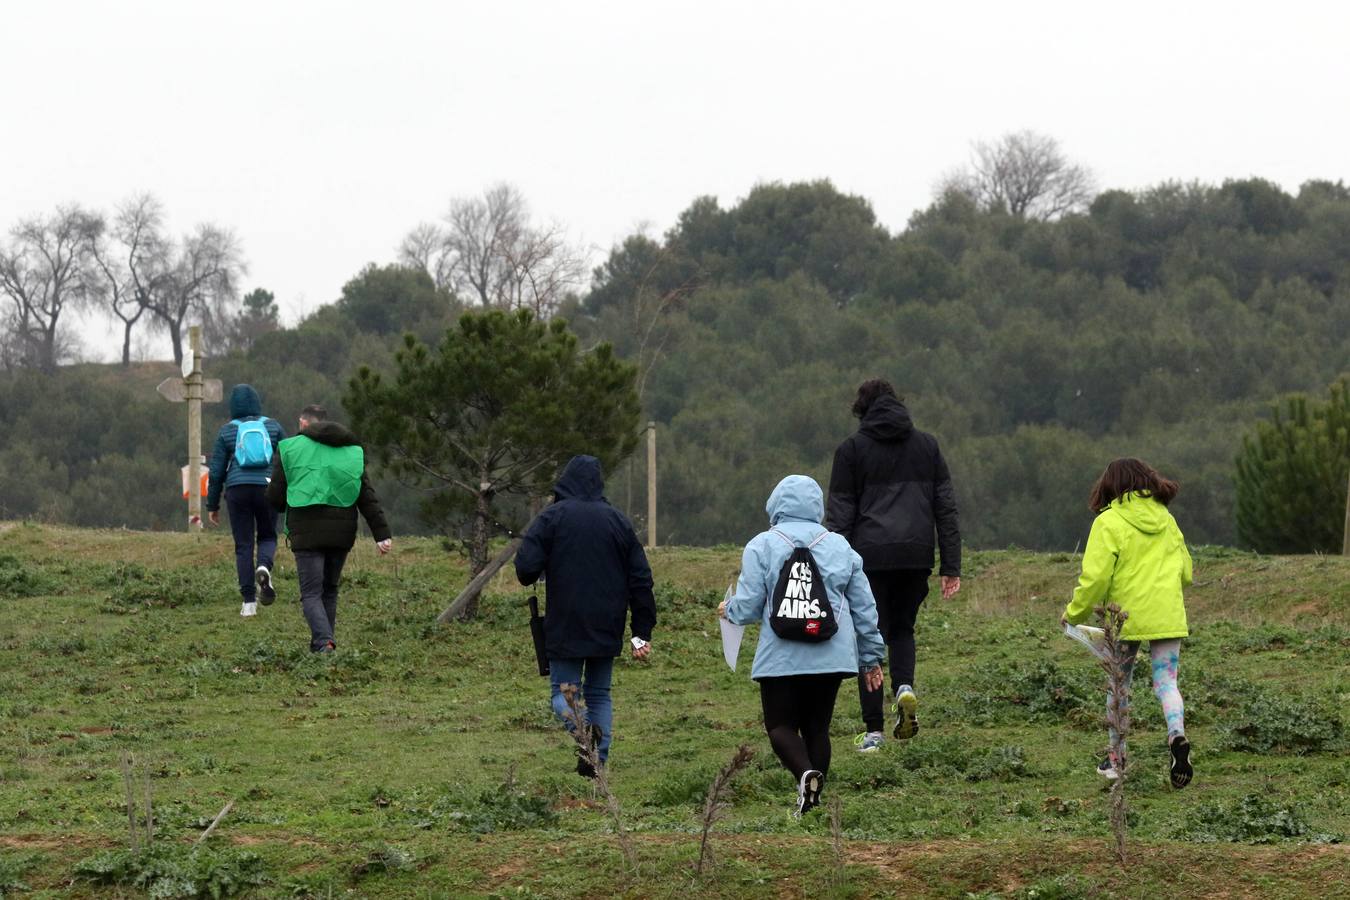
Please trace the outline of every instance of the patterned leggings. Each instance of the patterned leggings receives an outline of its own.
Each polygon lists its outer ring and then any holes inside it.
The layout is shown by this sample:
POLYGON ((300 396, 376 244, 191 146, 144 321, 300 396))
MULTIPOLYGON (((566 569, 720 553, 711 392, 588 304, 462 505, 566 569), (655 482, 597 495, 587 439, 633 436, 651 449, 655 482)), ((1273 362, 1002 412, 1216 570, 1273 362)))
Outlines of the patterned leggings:
MULTIPOLYGON (((1168 730, 1168 739, 1184 734, 1184 708, 1183 699, 1177 687, 1181 639, 1149 641, 1153 691, 1162 706, 1168 730)), ((1141 642, 1132 641, 1124 643, 1127 658, 1127 683, 1132 679, 1135 661, 1141 642)), ((1108 712, 1113 698, 1108 695, 1108 712)), ((1111 736, 1114 743, 1115 733, 1111 728, 1111 736)))

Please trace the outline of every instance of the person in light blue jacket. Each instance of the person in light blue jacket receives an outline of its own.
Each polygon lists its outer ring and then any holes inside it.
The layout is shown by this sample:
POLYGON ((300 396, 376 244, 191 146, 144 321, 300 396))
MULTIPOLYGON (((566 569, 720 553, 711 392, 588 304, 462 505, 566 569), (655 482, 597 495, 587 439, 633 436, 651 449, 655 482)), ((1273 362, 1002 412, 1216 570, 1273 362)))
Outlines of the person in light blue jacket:
POLYGON ((843 679, 857 675, 870 684, 880 685, 886 648, 878 628, 875 602, 860 558, 841 535, 828 533, 821 524, 824 512, 823 492, 817 482, 808 476, 788 475, 773 489, 766 507, 772 529, 756 536, 745 547, 735 594, 718 608, 731 623, 762 625, 750 676, 760 685, 765 728, 779 761, 798 779, 797 817, 818 804, 831 754, 829 731, 837 691, 843 679), (809 546, 839 628, 832 638, 816 643, 780 638, 770 626, 771 598, 782 568, 796 547, 809 546))

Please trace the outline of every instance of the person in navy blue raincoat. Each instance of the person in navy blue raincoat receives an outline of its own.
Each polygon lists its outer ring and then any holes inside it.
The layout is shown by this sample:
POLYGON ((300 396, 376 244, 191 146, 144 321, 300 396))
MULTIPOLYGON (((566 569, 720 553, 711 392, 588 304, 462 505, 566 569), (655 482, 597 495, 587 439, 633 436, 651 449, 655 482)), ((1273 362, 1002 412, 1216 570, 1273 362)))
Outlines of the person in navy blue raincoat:
MULTIPOLYGON (((554 488, 555 502, 543 510, 527 531, 515 558, 517 578, 526 586, 542 578, 548 583, 544 626, 546 655, 549 661, 553 710, 571 730, 562 685, 579 685, 602 765, 607 760, 612 738, 613 708, 610 693, 614 660, 623 650, 625 621, 631 611, 634 658, 646 659, 650 653, 652 632, 656 618, 651 569, 630 521, 605 499, 600 461, 584 455, 571 458, 554 488)), ((585 759, 578 759, 578 774, 594 775, 585 759)))

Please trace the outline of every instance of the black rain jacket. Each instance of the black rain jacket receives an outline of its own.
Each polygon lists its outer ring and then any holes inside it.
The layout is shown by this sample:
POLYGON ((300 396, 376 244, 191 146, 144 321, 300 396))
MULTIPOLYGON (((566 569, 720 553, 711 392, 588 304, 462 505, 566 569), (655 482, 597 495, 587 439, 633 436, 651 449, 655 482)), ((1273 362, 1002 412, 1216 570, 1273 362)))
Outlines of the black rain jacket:
POLYGON ((908 409, 894 397, 885 396, 874 401, 861 420, 858 431, 843 442, 836 451, 831 474, 825 524, 827 528, 843 535, 863 560, 865 572, 933 568, 936 533, 941 560, 940 575, 960 576, 961 548, 957 508, 950 474, 934 436, 914 429, 908 409))
POLYGON ((578 456, 569 461, 554 489, 555 502, 543 510, 528 530, 515 557, 516 576, 523 585, 533 584, 542 574, 547 581, 546 611, 544 619, 546 653, 552 659, 616 657, 622 652, 626 614, 631 607, 632 635, 649 641, 656 621, 652 574, 644 552, 629 520, 604 499, 600 461, 591 456, 578 456))
MULTIPOLYGON (((360 491, 354 506, 346 507, 319 504, 287 509, 287 477, 282 461, 282 455, 279 451, 274 453, 271 479, 266 491, 267 500, 277 511, 286 512, 286 528, 291 549, 295 551, 328 550, 350 550, 354 545, 357 534, 357 511, 364 517, 376 542, 389 539, 392 535, 380 503, 369 481, 367 470, 362 472, 360 491)), ((312 423, 300 432, 300 436, 331 446, 348 446, 360 443, 350 430, 337 422, 321 421, 312 423)))

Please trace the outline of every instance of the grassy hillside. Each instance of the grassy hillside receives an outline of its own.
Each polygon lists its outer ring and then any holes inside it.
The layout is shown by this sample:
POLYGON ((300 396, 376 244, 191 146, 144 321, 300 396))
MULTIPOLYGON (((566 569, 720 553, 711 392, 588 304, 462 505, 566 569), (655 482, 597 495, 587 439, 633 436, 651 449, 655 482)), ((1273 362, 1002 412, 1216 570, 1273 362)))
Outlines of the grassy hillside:
POLYGON ((971 553, 961 595, 925 604, 919 638, 920 738, 865 758, 851 751, 861 724, 851 682, 841 691, 828 795, 841 799, 837 837, 824 810, 797 824, 787 815, 794 786, 773 757, 761 730, 747 647, 734 675, 721 662, 713 609, 739 560, 736 548, 654 551, 661 622, 650 664, 621 660, 615 673, 616 733, 610 775, 638 861, 629 868, 603 806, 572 769, 569 741, 551 722, 545 681, 534 674, 521 591, 503 577, 491 587, 478 622, 439 628, 433 619, 465 580, 463 565, 432 540, 405 540, 384 560, 363 543, 347 568, 334 658, 310 656, 289 553, 280 553, 279 601, 252 620, 239 619, 229 537, 0 526, 0 895, 23 882, 33 897, 139 895, 134 889, 96 886, 96 871, 131 873, 112 853, 128 841, 123 753, 152 790, 161 869, 185 867, 189 845, 227 800, 235 804, 196 859, 199 888, 257 881, 251 896, 863 896, 1327 896, 1350 877, 1350 775, 1342 711, 1350 694, 1350 560, 1322 557, 1275 558, 1200 548, 1188 607, 1195 635, 1183 648, 1181 679, 1198 775, 1183 793, 1165 786, 1162 718, 1142 670, 1137 684, 1130 866, 1120 870, 1109 857, 1103 784, 1093 771, 1101 750, 1099 677, 1086 654, 1053 630, 1076 573, 1077 557, 1013 552, 971 553), (696 880, 699 811, 706 784, 743 741, 756 751, 713 838, 716 866, 696 880))

